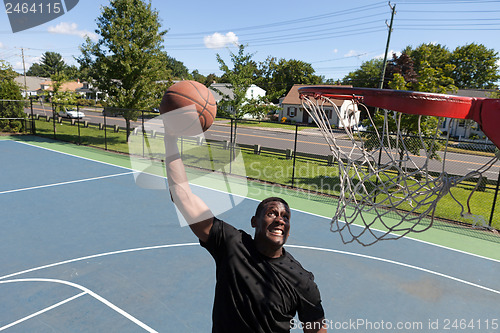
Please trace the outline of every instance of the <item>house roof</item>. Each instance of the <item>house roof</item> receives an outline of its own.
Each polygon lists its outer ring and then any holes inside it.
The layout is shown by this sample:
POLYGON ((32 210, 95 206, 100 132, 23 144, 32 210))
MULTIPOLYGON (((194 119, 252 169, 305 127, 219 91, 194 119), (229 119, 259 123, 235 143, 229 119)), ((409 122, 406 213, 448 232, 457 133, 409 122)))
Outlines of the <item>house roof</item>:
POLYGON ((229 99, 233 99, 234 97, 233 89, 231 84, 227 83, 214 83, 210 85, 209 89, 213 94, 216 101, 217 102, 218 102, 223 99, 224 95, 230 96, 229 97, 229 99))
MULTIPOLYGON (((47 78, 38 77, 34 76, 26 76, 26 82, 27 90, 30 91, 35 91, 41 88, 41 83, 46 82, 47 78)), ((13 79, 22 87, 23 90, 25 83, 23 74, 13 79)))
MULTIPOLYGON (((299 96, 298 89, 302 87, 308 86, 312 86, 310 85, 305 85, 295 84, 290 90, 283 100, 281 104, 296 105, 302 105, 302 101, 299 96)), ((344 101, 342 100, 336 99, 332 99, 332 101, 336 104, 334 105, 340 106, 342 105, 344 101)), ((325 105, 332 105, 329 103, 325 103, 325 105)), ((344 87, 353 87, 349 85, 350 86, 341 86, 344 87)), ((340 86, 338 85, 330 85, 333 86, 340 86)), ((328 85, 321 85, 324 86, 330 86, 328 85)))
POLYGON ((456 93, 452 93, 450 94, 461 96, 470 97, 487 98, 491 98, 490 95, 493 91, 494 92, 499 90, 491 89, 459 89, 456 93))
MULTIPOLYGON (((77 91, 82 89, 84 84, 78 81, 74 81, 72 82, 66 82, 61 85, 60 90, 61 91, 77 91)), ((48 85, 50 86, 46 89, 45 90, 49 91, 53 91, 52 82, 51 80, 47 80, 44 82, 41 84, 48 85)))

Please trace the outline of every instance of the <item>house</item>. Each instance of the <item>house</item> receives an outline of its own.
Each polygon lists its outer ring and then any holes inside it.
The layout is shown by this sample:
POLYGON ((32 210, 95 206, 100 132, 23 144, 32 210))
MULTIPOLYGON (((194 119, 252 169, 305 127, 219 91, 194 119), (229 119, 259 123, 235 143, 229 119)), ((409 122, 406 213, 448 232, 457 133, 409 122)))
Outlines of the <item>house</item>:
MULTIPOLYGON (((333 125, 340 128, 347 126, 351 127, 357 125, 359 121, 359 113, 356 105, 348 100, 331 99, 331 103, 325 103, 323 107, 328 116, 330 125, 333 125), (335 112, 333 104, 338 108, 339 114, 335 112)), ((286 120, 293 121, 297 123, 309 124, 313 122, 308 113, 304 109, 299 94, 298 89, 307 85, 295 84, 290 90, 281 103, 282 107, 280 111, 279 118, 280 119, 286 118, 286 120)))
MULTIPOLYGON (((84 85, 84 84, 79 81, 81 80, 76 80, 78 81, 74 81, 66 82, 62 83, 58 91, 67 92, 67 91, 72 92, 78 93, 81 95, 85 95, 85 93, 81 91, 83 89, 84 85)), ((54 90, 52 85, 53 85, 52 81, 51 80, 47 80, 43 82, 42 81, 40 91, 46 91, 51 92, 54 90)))
MULTIPOLYGON (((227 83, 214 83, 208 88, 213 94, 217 104, 226 97, 230 100, 234 99, 234 94, 233 89, 231 84, 227 83)), ((266 91, 252 83, 248 88, 244 97, 249 100, 258 100, 266 95, 266 91)), ((244 118, 253 118, 249 115, 244 115, 244 118)), ((235 111, 231 109, 226 111, 233 113, 235 111)))
POLYGON ((23 97, 36 96, 43 82, 47 81, 47 78, 32 76, 26 76, 20 75, 13 79, 17 83, 18 83, 21 88, 22 93, 23 97))
MULTIPOLYGON (((461 138, 467 139, 471 137, 476 137, 481 139, 486 137, 482 131, 477 123, 472 120, 445 118, 441 123, 440 131, 447 134, 449 130, 450 137, 461 138)), ((458 91, 450 94, 460 96, 470 97, 477 98, 490 98, 491 93, 498 90, 488 89, 459 89, 458 91)))

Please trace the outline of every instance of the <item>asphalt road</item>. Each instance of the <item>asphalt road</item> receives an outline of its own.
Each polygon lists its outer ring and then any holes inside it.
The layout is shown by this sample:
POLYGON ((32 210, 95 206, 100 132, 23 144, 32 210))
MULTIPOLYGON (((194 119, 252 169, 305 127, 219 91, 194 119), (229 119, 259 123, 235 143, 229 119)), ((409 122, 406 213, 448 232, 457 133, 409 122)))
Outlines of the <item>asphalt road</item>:
MULTIPOLYGON (((281 150, 294 149, 295 131, 280 129, 273 129, 251 128, 243 126, 237 127, 236 144, 257 145, 281 150)), ((476 170, 492 159, 490 157, 448 152, 445 160, 444 169, 448 174, 464 175, 471 171, 476 170)), ((298 131, 296 152, 327 156, 331 154, 330 147, 317 129, 309 128, 298 131)), ((204 135, 208 139, 223 141, 230 141, 231 129, 227 121, 214 124, 204 135)), ((83 109, 85 116, 82 120, 92 123, 104 123, 104 118, 99 110, 83 109)), ((483 175, 490 179, 497 180, 500 170, 500 162, 497 162, 483 175)), ((106 125, 125 127, 124 118, 107 116, 106 125)), ((350 140, 343 140, 341 135, 337 140, 337 144, 347 153, 351 152, 352 144, 350 140)), ((428 170, 439 172, 443 170, 443 161, 429 160, 428 170)), ((45 108, 34 104, 33 113, 43 115, 52 115, 51 107, 45 108)), ((149 129, 162 128, 159 120, 144 119, 149 129)), ((425 157, 412 155, 412 159, 418 167, 422 167, 425 162, 425 157)), ((143 124, 141 119, 131 124, 132 128, 139 127, 143 124)), ((361 155, 354 150, 352 157, 356 158, 361 155)), ((382 158, 382 163, 387 163, 390 158, 382 158)), ((27 114, 31 111, 26 109, 27 114)))

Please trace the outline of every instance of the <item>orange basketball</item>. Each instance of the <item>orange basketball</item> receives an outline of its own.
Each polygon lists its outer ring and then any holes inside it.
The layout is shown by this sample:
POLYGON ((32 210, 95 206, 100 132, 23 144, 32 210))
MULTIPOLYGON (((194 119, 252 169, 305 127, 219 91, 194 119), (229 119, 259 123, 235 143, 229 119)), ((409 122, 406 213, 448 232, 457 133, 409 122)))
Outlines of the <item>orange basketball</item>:
POLYGON ((162 99, 159 110, 162 115, 168 112, 166 122, 170 130, 176 134, 183 135, 197 135, 200 130, 204 132, 211 126, 215 118, 217 109, 215 99, 213 95, 208 88, 199 82, 186 80, 178 82, 171 86, 165 93, 162 99))

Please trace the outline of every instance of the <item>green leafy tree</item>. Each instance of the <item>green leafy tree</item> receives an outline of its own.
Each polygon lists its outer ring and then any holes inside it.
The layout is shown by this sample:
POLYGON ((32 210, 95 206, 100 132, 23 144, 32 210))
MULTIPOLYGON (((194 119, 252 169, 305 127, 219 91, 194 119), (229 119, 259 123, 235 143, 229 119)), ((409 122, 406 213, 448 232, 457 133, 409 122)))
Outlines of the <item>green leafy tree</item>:
POLYGON ((489 89, 497 87, 497 83, 500 78, 498 65, 500 58, 498 54, 495 50, 486 48, 484 45, 472 43, 464 46, 458 47, 453 51, 450 58, 450 62, 455 68, 451 75, 455 82, 456 86, 460 88, 479 89, 489 89))
POLYGON ((188 69, 184 64, 184 63, 170 56, 165 53, 166 61, 166 65, 167 69, 171 71, 171 74, 174 79, 185 80, 190 78, 190 74, 188 69))
POLYGON ((81 48, 82 56, 77 59, 82 69, 88 70, 89 76, 96 87, 106 95, 106 101, 108 106, 116 108, 122 108, 127 127, 127 136, 130 132, 130 121, 135 121, 139 114, 138 110, 148 109, 158 104, 166 88, 165 81, 170 81, 170 74, 163 61, 162 42, 167 30, 161 30, 161 26, 158 12, 151 7, 151 3, 140 0, 112 0, 108 6, 102 8, 101 16, 97 18, 97 28, 96 32, 100 37, 98 41, 94 43, 88 38, 81 48))
POLYGON ((217 54, 217 58, 220 68, 223 73, 221 80, 229 86, 233 92, 233 97, 226 95, 219 91, 217 91, 223 95, 223 99, 219 103, 219 112, 224 113, 229 116, 237 118, 242 118, 244 114, 248 112, 251 107, 247 105, 244 109, 243 106, 249 103, 254 105, 260 103, 257 101, 249 101, 246 97, 246 92, 253 82, 256 69, 256 65, 252 58, 253 54, 245 53, 245 45, 240 45, 237 53, 230 52, 230 56, 232 64, 232 69, 228 66, 219 54, 217 54))
POLYGON ((205 85, 205 86, 210 87, 211 84, 215 82, 219 82, 222 80, 213 73, 210 74, 206 76, 200 74, 198 70, 194 70, 190 75, 190 78, 205 85))
POLYGON ((51 96, 52 96, 51 100, 54 104, 54 111, 57 112, 61 111, 65 107, 71 106, 76 104, 78 100, 78 95, 73 91, 65 91, 61 90, 62 85, 67 82, 72 81, 63 73, 58 73, 51 76, 52 88, 51 96))
POLYGON ((262 88, 266 91, 269 101, 276 103, 279 99, 291 89, 294 84, 320 84, 323 80, 321 76, 315 75, 315 71, 311 64, 298 60, 292 59, 288 60, 284 59, 278 59, 270 56, 263 62, 259 63, 256 73, 256 77, 255 84, 262 88))
MULTIPOLYGON (((423 67, 441 68, 444 69, 447 64, 450 64, 451 52, 444 46, 440 44, 426 43, 420 45, 414 49, 410 46, 408 46, 404 49, 402 53, 408 55, 412 60, 414 65, 414 69, 417 73, 420 72, 423 67)), ((452 73, 443 73, 449 76, 452 73)))
POLYGON ((408 90, 437 93, 448 93, 458 90, 451 75, 456 67, 450 63, 450 53, 446 48, 440 45, 428 44, 423 44, 414 50, 407 46, 400 56, 393 55, 393 59, 389 63, 387 67, 387 88, 408 90))
POLYGON ((28 70, 26 74, 32 76, 49 77, 52 75, 64 72, 70 67, 66 65, 63 59, 61 54, 54 52, 46 52, 42 55, 40 64, 34 63, 28 70))
POLYGON ((380 80, 382 70, 383 66, 383 59, 377 58, 372 59, 362 63, 359 69, 346 75, 342 80, 342 84, 347 85, 351 85, 355 87, 378 88, 380 80))
MULTIPOLYGON (((26 116, 23 109, 24 105, 23 98, 21 92, 21 88, 14 80, 18 75, 7 62, 0 60, 0 100, 8 100, 0 102, 0 118, 25 118, 26 116)), ((24 121, 0 120, 0 130, 10 132, 18 132, 22 130, 24 125, 24 121)))

